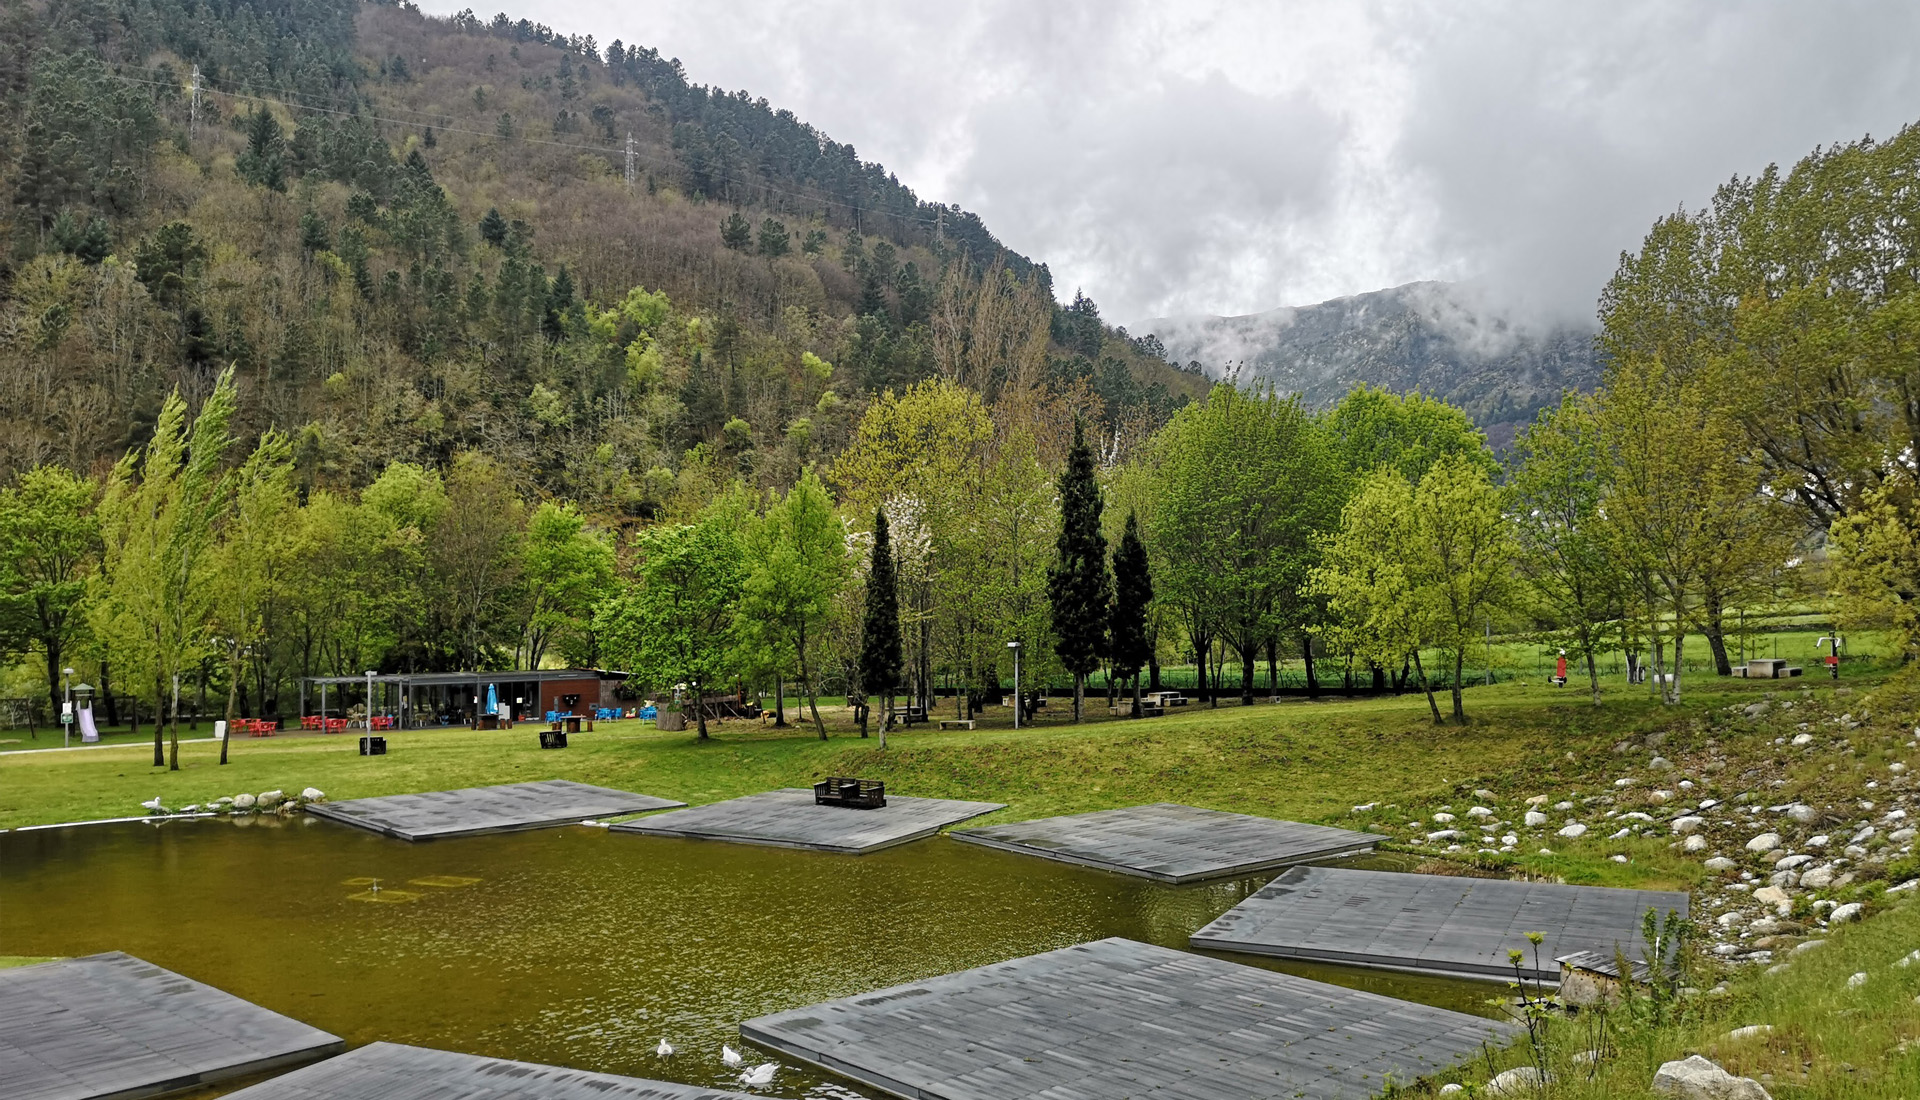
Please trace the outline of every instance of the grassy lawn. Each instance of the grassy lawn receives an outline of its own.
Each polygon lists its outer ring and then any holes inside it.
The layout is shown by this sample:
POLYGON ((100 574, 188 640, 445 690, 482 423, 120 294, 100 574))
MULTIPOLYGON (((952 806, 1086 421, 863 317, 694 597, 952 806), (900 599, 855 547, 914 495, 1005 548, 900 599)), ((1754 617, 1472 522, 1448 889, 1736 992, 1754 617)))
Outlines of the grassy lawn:
MULTIPOLYGON (((779 731, 755 722, 718 722, 708 743, 636 722, 602 723, 563 751, 540 751, 533 724, 509 731, 440 729, 392 732, 387 757, 361 758, 355 737, 290 734, 234 740, 229 765, 219 767, 217 743, 181 744, 181 771, 152 767, 150 745, 0 756, 0 827, 136 815, 157 794, 173 809, 224 795, 313 786, 338 799, 548 778, 564 778, 703 803, 842 773, 883 779, 900 794, 1006 801, 1005 820, 1164 800, 1336 825, 1401 824, 1486 787, 1508 805, 1535 794, 1597 793, 1611 782, 1616 763, 1606 749, 1620 739, 1658 728, 1686 731, 1729 700, 1758 697, 1769 684, 1698 680, 1686 706, 1667 711, 1624 685, 1596 710, 1579 691, 1511 683, 1468 690, 1469 726, 1433 726, 1423 696, 1180 707, 1165 717, 1137 722, 1098 716, 1077 727, 1066 720, 1065 700, 1055 700, 1039 724, 1014 732, 1009 713, 993 707, 979 730, 942 732, 923 726, 891 736, 888 750, 856 736, 844 708, 824 709, 832 739, 821 743, 807 723, 779 731), (1397 807, 1356 820, 1350 808, 1369 801, 1397 807)), ((1642 841, 1631 865, 1615 864, 1593 845, 1570 844, 1553 857, 1528 856, 1529 869, 1583 883, 1685 885, 1697 877, 1697 863, 1642 841)))

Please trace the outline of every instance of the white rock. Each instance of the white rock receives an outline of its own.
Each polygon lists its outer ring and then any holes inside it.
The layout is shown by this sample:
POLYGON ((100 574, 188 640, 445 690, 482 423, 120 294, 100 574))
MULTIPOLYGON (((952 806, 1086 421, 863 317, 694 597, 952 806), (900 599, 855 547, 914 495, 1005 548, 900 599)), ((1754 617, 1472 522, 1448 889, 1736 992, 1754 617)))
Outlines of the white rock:
POLYGON ((1914 839, 1916 835, 1916 829, 1912 827, 1904 827, 1893 831, 1888 834, 1889 841, 1895 844, 1905 844, 1914 839))
POLYGON ((235 797, 233 801, 233 807, 238 810, 246 811, 254 808, 256 803, 256 799, 254 795, 245 793, 235 797))
POLYGON ((1705 818, 1695 815, 1686 815, 1674 819, 1671 824, 1671 828, 1674 833, 1684 835, 1698 832, 1705 826, 1705 818))
POLYGON ((1706 837, 1697 834, 1688 836, 1682 841, 1682 849, 1687 852, 1705 851, 1709 845, 1706 837))
POLYGON ((1866 984, 1868 979, 1868 974, 1865 972, 1856 972, 1848 978, 1846 984, 1847 988, 1852 989, 1860 988, 1866 984))
POLYGON ((1806 854, 1786 856, 1774 865, 1777 871, 1791 871, 1813 861, 1814 857, 1806 854))
POLYGON ((1781 847, 1782 837, 1777 833, 1768 832, 1760 834, 1749 840, 1745 846, 1747 851, 1759 853, 1768 851, 1781 847))
POLYGON ((1520 1066, 1502 1072, 1488 1082, 1483 1094, 1492 1097, 1509 1097, 1530 1096, 1540 1092, 1545 1084, 1550 1084, 1555 1078, 1550 1074, 1543 1074, 1534 1066, 1520 1066))
POLYGON ((1524 824, 1528 827, 1541 827, 1548 823, 1548 815, 1540 811, 1530 809, 1525 813, 1524 824))
POLYGON ((1494 816, 1493 811, 1486 807, 1477 805, 1469 808, 1466 812, 1469 817, 1481 819, 1486 819, 1494 816))
POLYGON ((1650 800, 1656 803, 1664 803, 1668 801, 1672 798, 1672 792, 1667 790, 1655 790, 1649 793, 1650 800))
POLYGON ((1909 968, 1916 963, 1920 963, 1920 949, 1916 949, 1897 961, 1894 965, 1900 968, 1909 968))
POLYGON ((1630 778, 1623 777, 1614 782, 1615 788, 1624 788, 1632 785, 1634 781, 1630 778))
POLYGON ((1370 803, 1352 806, 1351 813, 1358 814, 1369 812, 1376 808, 1377 803, 1370 802, 1370 803))
POLYGON ((1557 831, 1557 835, 1569 839, 1581 837, 1587 832, 1587 826, 1576 822, 1567 825, 1557 831))
POLYGON ((1889 765, 1889 771, 1894 774, 1900 774, 1907 770, 1905 763, 1895 762, 1889 765))
POLYGON ((1666 770, 1670 770, 1674 767, 1671 762, 1665 758, 1656 755, 1649 762, 1648 767, 1652 770, 1661 771, 1666 770))
POLYGON ((1676 1096, 1683 1100, 1772 1100, 1760 1083, 1750 1078, 1734 1076, 1714 1062, 1698 1055, 1692 1055, 1685 1059, 1661 1064, 1650 1084, 1653 1092, 1676 1096))
POLYGON ((1812 824, 1818 817, 1818 813, 1813 807, 1803 804, 1796 803, 1788 808, 1786 812, 1789 819, 1800 824, 1812 824))
POLYGON ((1529 806, 1538 806, 1546 804, 1549 800, 1550 796, 1546 795, 1536 795, 1528 798, 1525 803, 1529 806))
POLYGON ((1848 923, 1858 920, 1864 907, 1861 902, 1850 902, 1836 907, 1828 917, 1829 924, 1839 924, 1848 923))
POLYGON ((1814 739, 1810 733, 1800 733, 1792 738, 1791 744, 1795 746, 1804 746, 1811 743, 1814 739))
POLYGON ((1920 878, 1910 879, 1895 886, 1888 888, 1885 892, 1889 894, 1907 892, 1913 891, 1916 887, 1920 887, 1920 878))
POLYGON ((1609 835, 1608 840, 1614 840, 1623 839, 1631 835, 1632 831, 1631 827, 1619 829, 1616 833, 1609 835))
POLYGON ((256 804, 262 808, 271 808, 284 800, 285 796, 283 791, 276 789, 260 793, 257 797, 256 804))
POLYGON ((1650 815, 1640 811, 1630 811, 1620 815, 1622 819, 1632 820, 1650 823, 1654 820, 1650 815))
POLYGON ((1616 854, 1609 857, 1611 861, 1624 864, 1630 862, 1629 857, 1623 854, 1616 854))
POLYGON ((1803 872, 1800 876, 1800 884, 1803 888, 1813 890, 1829 888, 1837 875, 1834 868, 1829 865, 1822 865, 1803 872))
POLYGON ((1715 856, 1705 861, 1703 865, 1707 870, 1718 873, 1722 873, 1734 870, 1737 865, 1735 861, 1727 857, 1721 856, 1715 856))
POLYGON ((1438 1091, 1438 1095, 1452 1095, 1464 1092, 1465 1089, 1463 1085, 1456 1083, 1449 1083, 1442 1086, 1438 1091))
POLYGON ((1555 804, 1552 808, 1558 812, 1565 812, 1574 809, 1574 803, 1570 801, 1564 800, 1555 804))
POLYGON ((1741 1042, 1770 1035, 1775 1030, 1772 1026, 1763 1024, 1744 1026, 1730 1031, 1725 1037, 1726 1041, 1741 1042))
POLYGON ((325 800, 325 794, 317 788, 311 787, 303 789, 300 796, 303 801, 310 802, 315 802, 325 800))
POLYGON ((1795 946, 1792 950, 1792 954, 1802 954, 1810 952, 1824 946, 1826 941, 1817 939, 1805 941, 1795 946))
POLYGON ((1752 896, 1755 901, 1763 904, 1772 905, 1783 916, 1789 913, 1792 907, 1791 897, 1784 887, 1770 885, 1754 891, 1752 896))
POLYGON ((1515 834, 1510 833, 1501 837, 1501 843, 1508 847, 1512 847, 1518 844, 1520 838, 1515 834))
POLYGON ((1461 836, 1457 830, 1447 829, 1428 833, 1426 839, 1434 842, 1452 840, 1461 836))
POLYGON ((1472 793, 1475 798, 1487 802, 1494 801, 1497 797, 1493 791, 1486 789, 1475 789, 1472 793))
POLYGON ((1828 846, 1830 842, 1830 836, 1826 834, 1818 834, 1808 839, 1805 846, 1811 848, 1823 848, 1828 846))
POLYGON ((1450 813, 1443 812, 1432 815, 1432 821, 1443 824, 1449 824, 1455 821, 1457 817, 1450 813))
POLYGON ((1595 1050, 1588 1050, 1573 1054, 1571 1061, 1577 1065, 1588 1065, 1598 1063, 1601 1059, 1600 1051, 1595 1050))

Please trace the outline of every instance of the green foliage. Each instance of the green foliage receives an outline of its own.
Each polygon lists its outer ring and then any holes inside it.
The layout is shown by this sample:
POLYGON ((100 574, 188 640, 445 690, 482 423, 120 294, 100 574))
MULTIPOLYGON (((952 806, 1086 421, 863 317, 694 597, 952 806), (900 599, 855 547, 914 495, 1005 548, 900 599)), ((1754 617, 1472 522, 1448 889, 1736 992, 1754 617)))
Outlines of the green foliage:
POLYGON ((61 670, 85 635, 87 578, 99 549, 99 520, 94 510, 100 486, 58 466, 42 465, 24 473, 15 485, 0 491, 0 624, 8 650, 37 650, 44 659, 50 700, 59 698, 61 670))
POLYGON ((165 224, 140 243, 135 255, 135 264, 139 279, 157 303, 168 309, 181 309, 191 292, 191 282, 208 254, 189 223, 176 220, 165 224))
POLYGON ((286 160, 285 135, 279 122, 269 110, 260 105, 247 119, 247 147, 236 160, 235 170, 242 179, 252 185, 283 192, 286 188, 286 160))
POLYGON ((1350 392, 1331 412, 1327 419, 1335 462, 1355 480, 1384 467, 1394 470, 1416 484, 1433 464, 1446 455, 1466 456, 1492 474, 1497 466, 1481 432, 1461 409, 1419 393, 1394 394, 1384 387, 1361 386, 1350 392))
POLYGON ((1060 513, 1054 563, 1049 567, 1047 590, 1056 652, 1075 681, 1075 721, 1081 720, 1085 679, 1107 652, 1107 623, 1111 585, 1106 556, 1106 540, 1101 528, 1102 497, 1095 475, 1092 451, 1085 438, 1083 425, 1077 420, 1066 466, 1057 483, 1060 513))
POLYGON ((753 237, 752 226, 738 210, 733 210, 720 224, 721 239, 724 246, 730 250, 743 252, 751 248, 753 237))
MULTIPOLYGON (((789 233, 784 223, 770 217, 762 221, 758 234, 757 250, 761 255, 771 258, 776 258, 787 255, 791 249, 789 233)), ((726 230, 723 225, 723 237, 726 230)))
POLYGON ((1134 679, 1137 694, 1139 673, 1153 655, 1147 631, 1147 615, 1154 596, 1148 556, 1140 531, 1137 513, 1129 511, 1121 540, 1115 552, 1112 563, 1114 590, 1108 627, 1110 658, 1115 676, 1134 679))
POLYGON ((496 207, 490 207, 478 226, 480 236, 483 241, 496 247, 503 247, 506 243, 508 227, 505 219, 496 207))
MULTIPOLYGON (((866 581, 858 663, 859 688, 864 695, 884 695, 890 700, 900 681, 902 669, 902 651, 897 577, 888 522, 884 509, 876 509, 873 533, 873 543, 866 581)), ((883 729, 891 716, 883 711, 883 729)))
POLYGON ((571 505, 543 502, 532 511, 521 550, 522 560, 520 571, 526 590, 521 646, 525 667, 540 668, 549 648, 555 646, 590 668, 598 664, 598 646, 592 623, 593 611, 615 591, 615 554, 605 537, 589 528, 571 505))
POLYGON ((308 209, 302 213, 300 221, 300 241, 302 250, 308 254, 328 250, 331 246, 331 237, 326 220, 314 210, 308 209))
POLYGON ((847 579, 849 568, 845 531, 820 480, 809 467, 790 491, 762 517, 748 524, 743 538, 745 574, 741 584, 740 616, 775 633, 795 656, 820 739, 827 736, 818 711, 814 652, 834 599, 847 579))
POLYGON ((149 99, 133 86, 117 79, 98 58, 82 53, 63 54, 42 50, 33 56, 20 132, 19 158, 14 174, 14 201, 41 226, 49 225, 59 211, 72 207, 86 207, 102 213, 132 213, 139 199, 141 178, 162 127, 149 99))

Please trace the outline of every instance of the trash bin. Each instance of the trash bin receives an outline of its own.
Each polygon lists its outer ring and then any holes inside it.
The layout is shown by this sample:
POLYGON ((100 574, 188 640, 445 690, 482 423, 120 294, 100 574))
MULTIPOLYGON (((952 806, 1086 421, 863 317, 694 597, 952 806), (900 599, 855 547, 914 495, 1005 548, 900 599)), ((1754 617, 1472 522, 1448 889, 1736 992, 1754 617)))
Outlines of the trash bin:
POLYGON ((362 736, 360 740, 359 752, 363 756, 387 755, 387 741, 385 737, 371 736, 362 736))

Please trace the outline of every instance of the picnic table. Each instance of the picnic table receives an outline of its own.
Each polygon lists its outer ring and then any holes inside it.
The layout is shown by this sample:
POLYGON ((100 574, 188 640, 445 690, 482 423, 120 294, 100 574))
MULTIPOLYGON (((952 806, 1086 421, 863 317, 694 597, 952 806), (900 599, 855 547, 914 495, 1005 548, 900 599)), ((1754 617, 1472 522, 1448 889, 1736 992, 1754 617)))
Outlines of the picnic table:
POLYGON ((894 708, 891 713, 892 720, 910 728, 914 722, 925 723, 929 720, 926 708, 922 706, 912 705, 894 708))
POLYGON ((1189 701, 1178 692, 1170 691, 1161 691, 1159 692, 1150 692, 1143 694, 1143 705, 1149 702, 1154 706, 1166 707, 1187 705, 1189 701))

